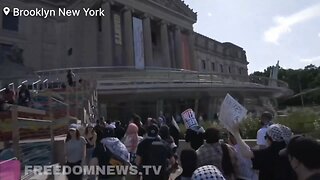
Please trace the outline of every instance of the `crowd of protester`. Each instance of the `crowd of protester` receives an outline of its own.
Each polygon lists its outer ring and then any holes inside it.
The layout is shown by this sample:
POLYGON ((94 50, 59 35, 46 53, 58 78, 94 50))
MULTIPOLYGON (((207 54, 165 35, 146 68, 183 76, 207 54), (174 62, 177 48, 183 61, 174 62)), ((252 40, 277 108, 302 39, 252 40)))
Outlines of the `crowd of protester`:
POLYGON ((31 101, 31 97, 30 92, 27 87, 26 85, 22 84, 20 88, 18 88, 18 93, 17 93, 8 86, 7 85, 1 93, 0 91, 0 111, 2 111, 6 110, 5 104, 17 104, 21 106, 29 106, 31 101))
MULTIPOLYGON (((22 84, 16 89, 15 89, 7 85, 0 91, 0 111, 7 111, 9 106, 6 106, 6 104, 16 104, 21 106, 30 107, 36 107, 36 103, 32 101, 32 97, 28 87, 28 85, 22 84)), ((76 87, 86 87, 88 86, 88 82, 78 77, 78 82, 75 80, 77 79, 75 73, 74 74, 72 70, 67 70, 66 81, 61 84, 60 84, 59 88, 65 89, 67 88, 66 84, 72 89, 76 87)), ((51 88, 55 86, 54 85, 52 84, 47 87, 51 88)), ((40 89, 44 88, 42 87, 44 86, 40 85, 40 89)))
MULTIPOLYGON (((191 148, 184 149, 178 154, 177 149, 179 145, 174 137, 179 130, 173 119, 157 118, 148 118, 143 125, 141 118, 134 113, 128 125, 124 125, 119 122, 106 122, 102 117, 97 121, 95 127, 90 124, 87 125, 83 139, 80 135, 78 130, 74 126, 70 126, 66 142, 66 163, 70 166, 83 164, 104 166, 113 165, 135 165, 139 167, 145 165, 162 165, 160 174, 144 174, 140 177, 131 176, 100 174, 99 180, 110 179, 141 179, 163 180, 172 179, 189 180, 193 179, 252 180, 320 180, 320 144, 314 139, 300 135, 294 135, 289 128, 283 125, 272 123, 272 115, 266 112, 261 115, 261 128, 257 133, 257 146, 253 147, 249 147, 242 138, 239 127, 235 127, 229 132, 228 140, 222 140, 221 129, 210 127, 205 129, 199 126, 188 128, 185 135, 186 142, 189 142, 191 148), (261 141, 260 137, 264 137, 265 142, 261 141)), ((69 179, 81 179, 81 176, 69 175, 69 179)))

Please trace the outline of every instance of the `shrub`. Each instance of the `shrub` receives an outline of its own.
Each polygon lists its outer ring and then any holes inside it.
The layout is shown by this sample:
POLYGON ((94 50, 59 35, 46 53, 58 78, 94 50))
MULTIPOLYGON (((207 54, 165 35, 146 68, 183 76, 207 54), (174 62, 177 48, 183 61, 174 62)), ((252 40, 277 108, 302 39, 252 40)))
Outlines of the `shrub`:
POLYGON ((291 128, 292 131, 296 134, 304 134, 312 136, 316 138, 320 138, 320 116, 316 112, 311 109, 305 108, 301 109, 299 109, 294 111, 287 116, 285 117, 280 117, 274 122, 279 123, 285 125, 291 128))
MULTIPOLYGON (((287 110, 288 116, 278 116, 273 122, 285 125, 291 128, 292 131, 296 134, 304 134, 320 139, 320 116, 319 112, 313 108, 291 108, 287 110)), ((261 127, 259 119, 260 118, 248 117, 241 123, 240 128, 242 132, 242 137, 245 139, 255 139, 257 131, 261 127)), ((205 121, 199 124, 205 129, 213 126, 218 128, 223 129, 218 123, 217 121, 205 121)), ((179 124, 180 128, 181 138, 183 138, 186 130, 184 124, 179 124)), ((223 135, 227 131, 223 130, 223 135)))

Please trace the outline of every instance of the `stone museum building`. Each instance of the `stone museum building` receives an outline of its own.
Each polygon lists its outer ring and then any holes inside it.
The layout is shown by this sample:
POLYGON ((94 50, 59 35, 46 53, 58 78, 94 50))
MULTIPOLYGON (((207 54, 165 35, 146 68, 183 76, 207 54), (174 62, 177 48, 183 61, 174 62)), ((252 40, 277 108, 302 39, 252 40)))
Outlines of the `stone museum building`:
POLYGON ((16 79, 20 83, 26 79, 29 83, 46 80, 52 83, 62 83, 66 81, 66 71, 71 68, 78 79, 84 79, 94 84, 97 91, 100 113, 111 119, 127 119, 129 114, 135 112, 143 117, 152 116, 158 116, 160 112, 168 113, 172 115, 179 114, 187 108, 192 107, 197 114, 209 119, 214 118, 226 93, 230 94, 252 111, 262 111, 264 106, 275 105, 275 99, 287 96, 291 93, 286 83, 277 80, 259 77, 248 77, 246 50, 230 42, 220 42, 195 32, 193 27, 197 20, 197 13, 181 0, 36 0, 2 0, 0 4, 1 8, 7 6, 11 8, 29 9, 42 8, 49 10, 63 8, 74 10, 89 8, 96 10, 103 9, 105 16, 86 17, 83 11, 76 17, 69 17, 57 16, 45 18, 41 17, 16 17, 11 13, 7 16, 0 12, 0 76, 0 80, 6 75, 13 73, 14 69, 8 71, 9 63, 19 66, 24 66, 38 75, 34 77, 25 76, 21 73, 16 79))

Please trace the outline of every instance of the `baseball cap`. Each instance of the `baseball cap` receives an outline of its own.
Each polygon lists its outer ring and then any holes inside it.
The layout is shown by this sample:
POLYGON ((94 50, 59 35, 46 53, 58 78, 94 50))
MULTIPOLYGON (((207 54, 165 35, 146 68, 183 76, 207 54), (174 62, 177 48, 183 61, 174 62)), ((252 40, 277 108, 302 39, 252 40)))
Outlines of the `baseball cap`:
POLYGON ((289 155, 292 157, 294 157, 308 168, 311 169, 315 169, 320 168, 320 143, 318 142, 314 139, 310 137, 306 137, 302 135, 296 135, 291 138, 288 144, 287 148, 284 149, 279 152, 280 156, 285 156, 289 155))
POLYGON ((76 131, 77 129, 78 128, 76 124, 70 124, 69 129, 69 130, 76 131))
POLYGON ((194 180, 202 180, 206 179, 211 180, 225 180, 225 179, 222 174, 215 166, 211 165, 208 165, 200 167, 194 171, 192 176, 191 179, 194 180))
POLYGON ((158 135, 159 129, 157 126, 158 125, 153 124, 149 126, 147 130, 148 136, 151 137, 156 137, 158 135))
POLYGON ((274 124, 270 126, 267 129, 266 135, 270 137, 272 140, 272 141, 276 142, 280 142, 284 141, 283 136, 282 138, 283 134, 281 129, 281 125, 279 124, 274 124))

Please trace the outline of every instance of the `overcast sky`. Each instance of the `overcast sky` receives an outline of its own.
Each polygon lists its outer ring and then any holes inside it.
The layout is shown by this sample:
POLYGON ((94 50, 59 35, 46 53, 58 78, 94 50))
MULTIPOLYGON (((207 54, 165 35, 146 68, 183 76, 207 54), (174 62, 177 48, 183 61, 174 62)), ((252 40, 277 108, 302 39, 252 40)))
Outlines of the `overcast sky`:
POLYGON ((297 69, 302 68, 311 63, 320 66, 320 0, 185 0, 185 3, 189 5, 194 11, 198 13, 198 21, 194 26, 194 30, 211 38, 223 42, 231 42, 244 48, 246 52, 249 63, 248 67, 250 73, 257 70, 261 71, 267 67, 275 64, 279 59, 281 67, 297 69))

